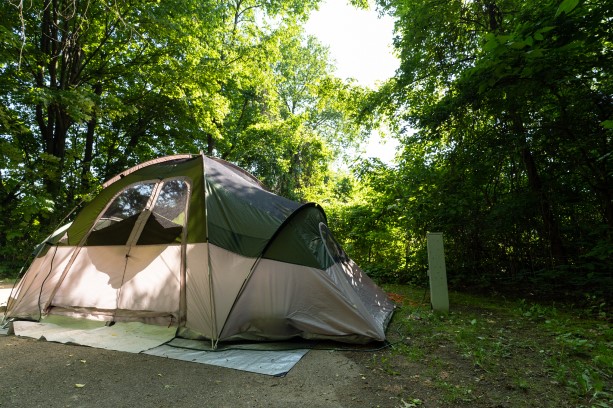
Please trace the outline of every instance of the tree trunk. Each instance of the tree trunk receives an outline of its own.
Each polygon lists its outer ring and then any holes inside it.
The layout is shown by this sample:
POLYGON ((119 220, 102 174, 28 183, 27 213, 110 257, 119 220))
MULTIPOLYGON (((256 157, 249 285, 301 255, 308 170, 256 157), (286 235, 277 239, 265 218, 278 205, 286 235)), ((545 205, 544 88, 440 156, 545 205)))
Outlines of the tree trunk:
MULTIPOLYGON (((91 114, 91 118, 87 124, 87 129, 85 147, 81 178, 81 186, 85 192, 90 189, 89 176, 91 169, 91 163, 93 159, 93 150, 95 130, 97 123, 97 114, 95 108, 91 114)), ((97 83, 94 89, 96 95, 100 96, 102 92, 102 83, 97 83)))
POLYGON ((214 139, 212 134, 211 133, 207 133, 207 154, 208 156, 212 156, 213 155, 214 147, 214 139))
POLYGON ((566 258, 566 254, 559 230, 558 224, 554 216, 549 198, 543 187, 534 159, 530 150, 526 146, 520 150, 521 158, 526 168, 530 190, 538 197, 541 214, 548 240, 550 245, 551 255, 554 261, 562 261, 566 258))
POLYGON ((613 234, 613 198, 609 189, 605 189, 601 194, 602 197, 604 217, 606 223, 608 227, 608 237, 611 238, 611 234, 613 234))
POLYGON ((544 187, 535 161, 526 139, 526 132, 521 119, 517 112, 512 112, 512 124, 517 137, 520 141, 520 146, 519 151, 521 159, 527 173, 529 189, 538 198, 539 206, 545 232, 545 238, 549 244, 550 250, 550 256, 554 265, 564 262, 566 258, 566 253, 560 233, 558 224, 553 212, 551 203, 547 193, 544 187))
MULTIPOLYGON (((52 92, 69 89, 75 79, 69 72, 78 72, 78 67, 80 63, 80 52, 75 33, 68 33, 68 21, 60 9, 62 5, 56 0, 45 0, 41 27, 40 54, 36 75, 36 86, 42 89, 46 88, 52 92), (60 34, 60 24, 63 28, 60 34)), ((44 177, 44 184, 48 193, 53 197, 58 197, 62 186, 61 182, 66 149, 66 139, 68 131, 73 122, 60 100, 55 98, 47 105, 39 104, 36 108, 36 118, 43 140, 45 153, 56 158, 49 162, 49 170, 44 177)))

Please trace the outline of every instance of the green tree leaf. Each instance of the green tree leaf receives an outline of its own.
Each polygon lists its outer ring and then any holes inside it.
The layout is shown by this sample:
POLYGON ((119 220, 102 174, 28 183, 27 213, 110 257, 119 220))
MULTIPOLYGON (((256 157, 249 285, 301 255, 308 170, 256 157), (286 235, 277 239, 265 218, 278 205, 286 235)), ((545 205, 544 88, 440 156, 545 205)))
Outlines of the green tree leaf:
POLYGON ((579 3, 579 0, 563 0, 560 4, 555 14, 555 18, 556 17, 563 13, 569 14, 576 8, 579 3))

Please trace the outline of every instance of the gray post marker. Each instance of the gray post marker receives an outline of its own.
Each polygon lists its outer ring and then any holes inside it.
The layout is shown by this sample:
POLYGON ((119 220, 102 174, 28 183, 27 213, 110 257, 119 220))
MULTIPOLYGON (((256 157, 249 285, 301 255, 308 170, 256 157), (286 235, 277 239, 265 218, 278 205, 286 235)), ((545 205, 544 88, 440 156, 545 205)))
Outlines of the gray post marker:
POLYGON ((449 310, 448 289, 447 282, 444 249, 442 233, 427 233, 427 245, 429 268, 428 272, 430 285, 431 300, 431 304, 434 311, 447 313, 449 310))

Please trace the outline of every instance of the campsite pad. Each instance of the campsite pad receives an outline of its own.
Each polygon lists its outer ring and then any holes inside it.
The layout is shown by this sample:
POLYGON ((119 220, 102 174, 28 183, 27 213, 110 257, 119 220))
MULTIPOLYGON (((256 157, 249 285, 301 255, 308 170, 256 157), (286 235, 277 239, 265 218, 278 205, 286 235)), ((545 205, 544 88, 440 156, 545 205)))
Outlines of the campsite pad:
POLYGON ((220 346, 217 350, 212 350, 209 342, 174 338, 177 328, 148 325, 136 322, 125 323, 119 322, 111 326, 105 326, 103 322, 57 316, 49 316, 41 322, 13 321, 14 335, 56 342, 83 345, 98 348, 134 353, 142 353, 155 356, 218 366, 274 376, 283 376, 310 350, 299 343, 258 343, 236 344, 220 346))

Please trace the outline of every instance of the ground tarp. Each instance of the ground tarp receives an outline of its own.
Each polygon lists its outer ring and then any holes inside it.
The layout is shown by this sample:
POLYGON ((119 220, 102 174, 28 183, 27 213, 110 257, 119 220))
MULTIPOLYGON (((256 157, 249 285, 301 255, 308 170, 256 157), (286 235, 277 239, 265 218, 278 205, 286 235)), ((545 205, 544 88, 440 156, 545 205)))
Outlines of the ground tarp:
POLYGON ((291 342, 283 343, 235 344, 218 347, 215 351, 210 348, 210 341, 199 341, 174 338, 176 328, 151 325, 135 322, 118 322, 111 326, 106 326, 102 322, 56 316, 52 316, 40 322, 18 321, 12 322, 15 335, 54 342, 74 344, 132 353, 143 353, 149 355, 217 366, 273 376, 284 376, 309 350, 291 342))

